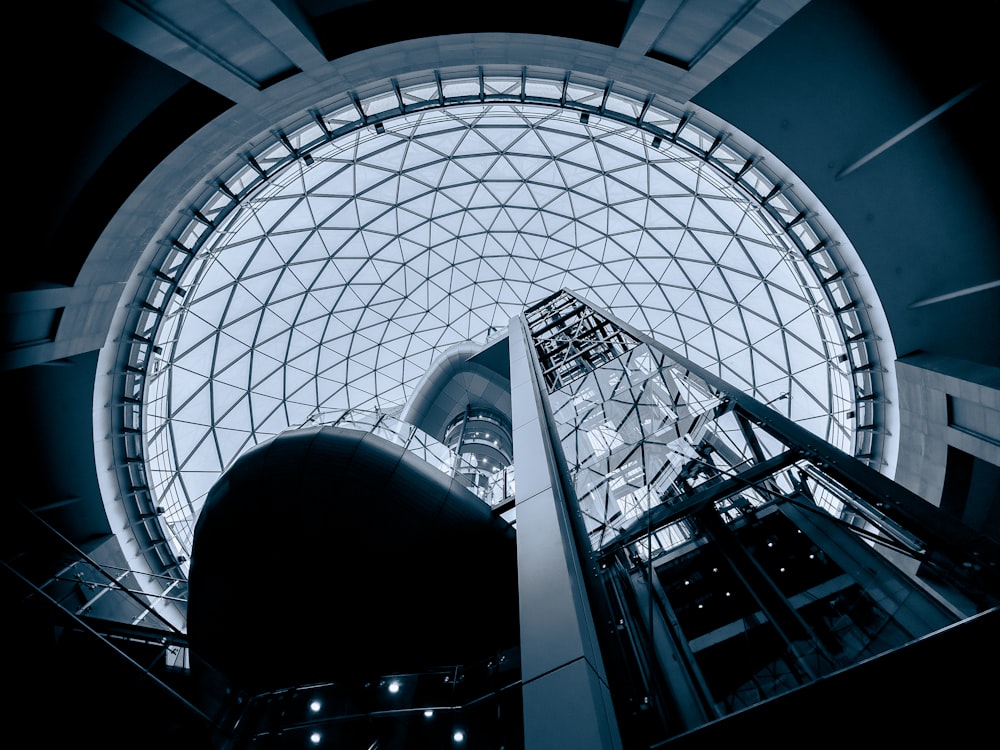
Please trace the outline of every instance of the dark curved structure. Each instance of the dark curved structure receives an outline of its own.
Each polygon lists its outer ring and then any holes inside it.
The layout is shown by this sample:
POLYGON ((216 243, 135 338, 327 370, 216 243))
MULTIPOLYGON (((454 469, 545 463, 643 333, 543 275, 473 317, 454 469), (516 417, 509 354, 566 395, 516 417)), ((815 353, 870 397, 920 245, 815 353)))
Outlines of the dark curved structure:
POLYGON ((409 452, 374 435, 329 426, 283 434, 243 456, 212 489, 197 527, 190 582, 189 634, 193 650, 229 678, 238 689, 254 693, 313 682, 361 679, 476 661, 516 645, 518 636, 516 556, 513 528, 458 483, 413 457, 409 452))

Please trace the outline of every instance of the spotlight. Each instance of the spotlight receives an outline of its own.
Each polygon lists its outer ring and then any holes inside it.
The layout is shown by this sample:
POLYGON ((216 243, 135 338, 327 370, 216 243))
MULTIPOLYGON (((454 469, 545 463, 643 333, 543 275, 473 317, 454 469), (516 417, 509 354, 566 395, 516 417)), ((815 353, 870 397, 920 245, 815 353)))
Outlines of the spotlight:
POLYGON ((321 742, 322 736, 319 732, 313 732, 310 736, 310 741, 313 745, 317 745, 321 742))
POLYGON ((423 712, 424 717, 427 718, 432 718, 434 714, 434 712, 432 709, 428 709, 423 712))
POLYGON ((388 688, 389 692, 395 694, 399 692, 400 688, 400 684, 398 680, 394 680, 388 684, 388 688))
POLYGON ((453 740, 456 744, 464 742, 465 738, 465 735, 463 731, 459 729, 454 731, 453 736, 453 740))
POLYGON ((322 703, 318 700, 314 700, 310 702, 309 707, 312 712, 317 712, 321 709, 322 703))

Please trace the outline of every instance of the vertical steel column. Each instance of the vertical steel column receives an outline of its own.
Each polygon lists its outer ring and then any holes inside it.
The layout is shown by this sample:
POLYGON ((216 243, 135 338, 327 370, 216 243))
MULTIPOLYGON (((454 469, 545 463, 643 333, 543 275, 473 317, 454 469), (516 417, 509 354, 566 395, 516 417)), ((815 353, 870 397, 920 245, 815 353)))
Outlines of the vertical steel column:
POLYGON ((545 404, 546 395, 526 322, 521 316, 512 319, 509 329, 513 438, 517 482, 516 501, 522 683, 525 750, 549 750, 562 747, 578 750, 617 750, 622 746, 577 545, 563 487, 563 471, 551 435, 545 404))
POLYGON ((638 568, 630 574, 623 571, 628 588, 623 591, 624 596, 632 596, 639 610, 649 611, 645 621, 640 617, 634 618, 646 633, 647 647, 651 645, 650 659, 657 661, 667 692, 658 697, 671 705, 676 726, 667 727, 670 736, 698 727, 720 716, 686 639, 675 637, 680 631, 675 621, 669 622, 661 606, 669 607, 669 603, 654 573, 651 577, 647 569, 638 568))

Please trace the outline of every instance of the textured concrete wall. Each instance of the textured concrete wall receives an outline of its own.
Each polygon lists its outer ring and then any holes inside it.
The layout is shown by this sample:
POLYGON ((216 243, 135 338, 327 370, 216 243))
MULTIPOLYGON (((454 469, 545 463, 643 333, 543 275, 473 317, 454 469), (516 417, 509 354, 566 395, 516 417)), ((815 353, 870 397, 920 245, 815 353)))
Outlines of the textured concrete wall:
POLYGON ((900 405, 900 452, 895 480, 937 506, 941 506, 950 446, 996 466, 1000 464, 1000 369, 971 362, 917 353, 896 361, 900 405))

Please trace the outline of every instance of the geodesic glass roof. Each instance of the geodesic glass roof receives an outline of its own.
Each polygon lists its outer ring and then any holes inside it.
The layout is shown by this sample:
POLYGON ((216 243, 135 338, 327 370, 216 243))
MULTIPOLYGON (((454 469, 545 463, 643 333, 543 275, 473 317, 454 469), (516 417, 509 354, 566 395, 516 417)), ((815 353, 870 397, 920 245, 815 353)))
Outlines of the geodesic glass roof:
POLYGON ((142 410, 147 480, 156 505, 163 506, 175 551, 188 554, 194 522, 210 486, 241 452, 283 431, 346 408, 398 410, 435 357, 460 340, 485 341, 529 304, 563 287, 579 293, 845 450, 854 450, 858 355, 846 339, 858 322, 848 312, 854 305, 818 230, 749 157, 674 113, 582 85, 560 95, 525 97, 531 86, 523 81, 481 78, 401 91, 324 115, 295 133, 281 134, 230 175, 215 196, 200 207, 157 274, 169 282, 151 293, 157 354, 145 374, 142 410))

